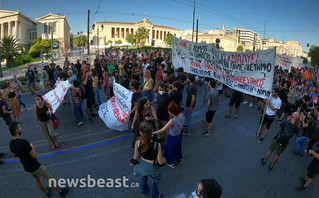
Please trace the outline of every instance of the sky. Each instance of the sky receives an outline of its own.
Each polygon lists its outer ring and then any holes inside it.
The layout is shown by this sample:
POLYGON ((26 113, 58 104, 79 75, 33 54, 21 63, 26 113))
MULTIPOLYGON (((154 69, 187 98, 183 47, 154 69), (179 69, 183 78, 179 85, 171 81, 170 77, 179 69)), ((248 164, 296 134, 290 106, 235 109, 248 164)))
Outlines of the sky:
MULTIPOLYGON (((309 51, 307 44, 319 46, 319 1, 317 0, 254 0, 223 0, 219 1, 207 0, 196 0, 196 6, 195 19, 199 19, 199 32, 207 30, 222 28, 224 24, 226 29, 243 28, 253 30, 263 37, 264 33, 264 25, 266 20, 266 38, 272 37, 276 40, 281 40, 285 41, 290 40, 298 41, 302 46, 304 51, 309 51)), ((194 0, 128 0, 58 0, 1 0, 1 10, 9 10, 16 11, 19 9, 22 14, 33 19, 46 15, 51 11, 54 14, 65 15, 73 33, 81 32, 87 32, 87 27, 88 9, 90 9, 90 31, 94 22, 110 21, 129 22, 136 22, 144 18, 157 25, 169 26, 183 30, 192 29, 194 0)))

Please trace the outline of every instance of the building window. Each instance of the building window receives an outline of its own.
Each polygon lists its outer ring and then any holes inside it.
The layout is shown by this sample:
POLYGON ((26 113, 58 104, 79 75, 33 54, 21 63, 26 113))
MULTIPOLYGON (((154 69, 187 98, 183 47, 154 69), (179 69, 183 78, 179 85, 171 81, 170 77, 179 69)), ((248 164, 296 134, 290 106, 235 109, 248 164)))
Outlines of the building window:
POLYGON ((156 39, 158 39, 159 33, 158 29, 156 32, 156 39))
POLYGON ((152 30, 152 39, 154 39, 155 35, 155 30, 152 30))
POLYGON ((160 31, 160 40, 162 40, 162 35, 163 31, 160 31))
POLYGON ((56 27, 56 22, 54 22, 53 25, 53 32, 56 33, 57 32, 56 27))
POLYGON ((124 38, 124 28, 121 28, 121 38, 124 38))
POLYGON ((164 40, 166 40, 166 31, 164 31, 164 40))
POLYGON ((44 23, 44 33, 47 33, 47 23, 44 23))
POLYGON ((32 41, 31 35, 31 31, 29 34, 29 41, 32 41))
POLYGON ((131 34, 134 34, 134 30, 135 29, 131 28, 131 34))
POLYGON ((114 38, 115 36, 115 28, 113 26, 111 33, 111 37, 114 38))

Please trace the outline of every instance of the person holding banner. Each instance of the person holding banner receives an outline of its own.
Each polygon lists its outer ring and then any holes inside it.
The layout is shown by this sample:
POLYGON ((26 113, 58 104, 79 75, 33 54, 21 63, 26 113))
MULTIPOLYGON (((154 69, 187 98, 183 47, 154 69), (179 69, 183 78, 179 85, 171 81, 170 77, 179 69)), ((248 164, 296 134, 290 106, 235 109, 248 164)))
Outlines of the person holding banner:
POLYGON ((279 90, 280 89, 276 88, 272 90, 272 95, 269 100, 267 99, 265 103, 266 103, 267 107, 266 105, 265 115, 263 116, 262 117, 260 121, 261 125, 256 135, 257 139, 260 136, 263 130, 265 125, 266 125, 266 130, 264 134, 258 141, 258 143, 262 143, 267 134, 269 133, 270 127, 274 120, 276 115, 277 110, 281 108, 281 104, 282 104, 281 100, 279 97, 279 90))
POLYGON ((53 110, 50 104, 46 102, 40 94, 35 95, 35 100, 36 104, 34 105, 35 117, 37 128, 42 130, 43 134, 47 140, 52 149, 59 147, 57 133, 55 132, 53 123, 52 118, 53 110))

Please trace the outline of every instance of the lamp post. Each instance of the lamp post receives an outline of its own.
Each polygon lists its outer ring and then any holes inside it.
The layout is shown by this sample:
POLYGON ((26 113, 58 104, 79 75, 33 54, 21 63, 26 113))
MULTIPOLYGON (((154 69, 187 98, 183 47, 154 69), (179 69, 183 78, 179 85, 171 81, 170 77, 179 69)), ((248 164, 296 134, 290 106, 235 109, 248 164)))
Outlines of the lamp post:
POLYGON ((266 32, 266 23, 271 21, 269 20, 265 20, 264 25, 264 33, 262 45, 262 50, 264 50, 265 34, 266 32))
MULTIPOLYGON (((97 48, 98 54, 97 54, 99 57, 99 33, 100 29, 99 31, 99 26, 97 26, 97 48)), ((103 23, 101 26, 101 31, 103 31, 104 27, 103 23)), ((93 31, 95 27, 95 24, 93 24, 92 27, 93 31)))

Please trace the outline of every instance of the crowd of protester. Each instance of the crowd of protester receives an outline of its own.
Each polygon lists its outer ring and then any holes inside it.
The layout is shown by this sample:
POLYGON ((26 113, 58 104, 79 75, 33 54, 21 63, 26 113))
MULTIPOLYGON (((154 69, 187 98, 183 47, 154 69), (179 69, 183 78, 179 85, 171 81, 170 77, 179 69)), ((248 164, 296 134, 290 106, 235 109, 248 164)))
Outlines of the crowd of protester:
MULTIPOLYGON (((234 118, 238 118, 241 103, 254 107, 255 97, 247 95, 227 87, 220 82, 213 79, 205 78, 203 83, 204 95, 202 100, 197 98, 197 77, 184 73, 183 68, 173 68, 172 63, 172 56, 170 52, 158 51, 145 52, 125 50, 112 50, 95 59, 92 65, 85 60, 72 63, 66 58, 63 66, 55 65, 53 62, 40 68, 35 67, 29 67, 26 73, 28 80, 28 86, 35 97, 34 111, 37 128, 40 128, 52 149, 59 147, 58 138, 52 122, 52 107, 44 100, 40 94, 35 94, 37 89, 38 69, 42 70, 44 86, 48 92, 53 89, 57 81, 69 80, 72 85, 64 99, 64 105, 73 104, 74 114, 80 128, 86 121, 82 109, 83 102, 86 104, 87 114, 87 121, 92 122, 100 105, 114 96, 113 87, 115 81, 133 92, 132 101, 132 108, 129 114, 130 124, 129 129, 134 135, 132 146, 134 150, 134 155, 130 161, 134 168, 134 173, 141 175, 141 194, 148 195, 148 179, 151 184, 151 197, 160 197, 157 185, 160 179, 160 167, 166 164, 172 168, 184 162, 183 156, 182 141, 184 135, 190 136, 192 132, 192 113, 197 101, 206 101, 206 121, 203 125, 205 129, 202 135, 209 136, 213 133, 212 121, 220 103, 220 97, 224 92, 226 97, 230 98, 228 114, 224 117, 229 120, 232 116, 233 105, 236 108, 234 118), (106 100, 102 100, 101 93, 106 94, 106 100), (186 101, 183 100, 185 94, 186 101)), ((292 153, 298 155, 311 154, 315 158, 307 168, 308 172, 307 177, 300 179, 303 185, 296 190, 303 190, 307 188, 314 176, 319 173, 319 152, 313 151, 313 146, 319 138, 319 102, 317 88, 318 83, 315 70, 311 68, 293 69, 289 71, 276 67, 273 83, 273 90, 271 96, 265 100, 257 98, 258 110, 262 114, 259 129, 256 134, 258 143, 263 143, 273 122, 276 121, 280 123, 280 130, 274 138, 266 155, 261 161, 261 165, 265 164, 275 149, 276 155, 268 170, 272 170, 294 134, 298 134, 300 128, 304 129, 302 135, 296 139, 296 147, 292 153), (302 74, 309 71, 310 79, 305 79, 302 74), (303 148, 308 141, 307 149, 303 148), (264 126, 267 127, 263 134, 264 126)), ((25 106, 21 99, 21 83, 15 78, 13 82, 9 82, 5 92, 0 90, 1 115, 8 126, 13 123, 21 123, 19 115, 25 106), (14 117, 15 122, 11 119, 11 113, 14 117)), ((222 193, 222 187, 213 179, 203 179, 190 197, 220 197, 222 193)), ((16 137, 20 127, 16 126, 9 132, 16 137)), ((47 189, 42 191, 47 193, 47 189)))

